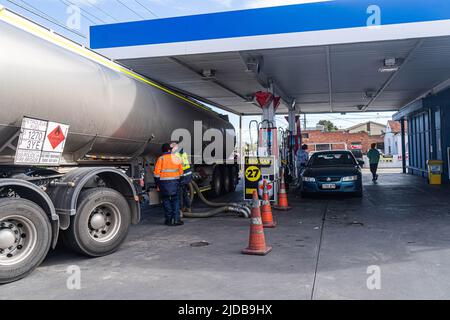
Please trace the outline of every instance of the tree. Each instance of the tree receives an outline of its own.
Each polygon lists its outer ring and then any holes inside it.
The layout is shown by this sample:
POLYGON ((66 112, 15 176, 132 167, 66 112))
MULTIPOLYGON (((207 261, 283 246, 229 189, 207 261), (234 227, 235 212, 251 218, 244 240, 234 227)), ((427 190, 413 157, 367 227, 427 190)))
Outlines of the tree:
POLYGON ((331 121, 327 120, 320 120, 317 125, 321 125, 324 126, 326 132, 331 132, 339 130, 337 126, 334 125, 331 121))

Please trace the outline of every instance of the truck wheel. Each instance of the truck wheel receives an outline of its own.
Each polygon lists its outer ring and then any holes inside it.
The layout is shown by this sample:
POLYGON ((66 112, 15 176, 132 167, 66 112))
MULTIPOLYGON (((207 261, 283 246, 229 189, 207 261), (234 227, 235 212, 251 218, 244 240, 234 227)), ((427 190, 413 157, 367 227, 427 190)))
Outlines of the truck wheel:
POLYGON ((219 166, 216 166, 213 172, 212 180, 211 185, 212 188, 211 191, 213 197, 219 197, 222 193, 222 181, 223 183, 222 174, 219 166))
POLYGON ((232 166, 229 171, 230 175, 230 181, 231 183, 230 188, 230 192, 235 192, 238 183, 239 183, 238 179, 237 168, 234 166, 232 166))
POLYGON ((5 198, 0 200, 0 284, 16 281, 26 276, 39 266, 45 258, 49 250, 51 243, 51 224, 45 212, 36 204, 28 200, 19 198, 5 198))
POLYGON ((231 186, 230 171, 228 167, 227 166, 223 166, 222 169, 223 188, 223 194, 227 194, 231 192, 231 186))
POLYGON ((71 223, 69 229, 63 233, 64 242, 70 248, 79 253, 92 257, 97 257, 110 254, 117 250, 126 238, 131 220, 131 212, 128 204, 125 198, 118 192, 112 189, 106 188, 93 188, 82 192, 80 196, 76 215, 71 217, 71 223))

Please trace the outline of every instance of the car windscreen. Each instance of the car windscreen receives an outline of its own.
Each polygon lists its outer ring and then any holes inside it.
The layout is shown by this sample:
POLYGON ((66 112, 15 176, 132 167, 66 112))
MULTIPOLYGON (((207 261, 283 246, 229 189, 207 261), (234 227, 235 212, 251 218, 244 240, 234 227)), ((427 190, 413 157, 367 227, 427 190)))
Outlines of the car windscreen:
POLYGON ((316 154, 312 156, 307 166, 313 167, 332 166, 352 166, 356 165, 355 159, 351 153, 346 152, 344 153, 326 153, 316 154))
POLYGON ((363 158, 363 154, 361 150, 352 150, 353 155, 357 158, 363 158))

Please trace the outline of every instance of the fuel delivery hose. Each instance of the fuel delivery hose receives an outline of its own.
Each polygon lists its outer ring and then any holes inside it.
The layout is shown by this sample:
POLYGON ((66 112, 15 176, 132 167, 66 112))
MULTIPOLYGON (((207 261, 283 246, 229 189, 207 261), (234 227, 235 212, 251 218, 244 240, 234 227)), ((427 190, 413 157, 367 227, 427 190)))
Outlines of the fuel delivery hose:
MULTIPOLYGON (((199 197, 202 202, 209 206, 214 207, 218 207, 231 206, 239 208, 244 210, 248 213, 247 216, 250 217, 251 213, 251 208, 245 204, 243 203, 222 203, 212 202, 206 199, 204 195, 201 193, 199 188, 195 181, 191 182, 193 188, 194 188, 199 197)), ((192 196, 195 193, 191 192, 192 196)))
POLYGON ((238 213, 247 217, 247 212, 238 208, 230 206, 225 206, 223 207, 218 208, 205 212, 194 212, 188 213, 190 212, 185 212, 184 211, 183 216, 187 218, 209 218, 214 216, 220 213, 227 212, 234 212, 238 213))
POLYGON ((228 203, 217 203, 207 200, 201 192, 197 184, 193 180, 189 186, 191 193, 191 197, 192 199, 195 190, 199 197, 202 202, 211 207, 217 207, 217 208, 209 211, 200 213, 199 212, 193 213, 184 212, 183 215, 188 218, 207 218, 212 217, 220 213, 227 212, 233 212, 238 213, 246 218, 250 218, 250 208, 242 204, 228 203))

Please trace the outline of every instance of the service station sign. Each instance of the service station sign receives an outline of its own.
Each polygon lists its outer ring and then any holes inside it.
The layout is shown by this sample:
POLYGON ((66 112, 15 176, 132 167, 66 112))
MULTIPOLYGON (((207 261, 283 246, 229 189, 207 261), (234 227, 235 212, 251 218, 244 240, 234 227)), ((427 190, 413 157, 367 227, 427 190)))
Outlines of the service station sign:
POLYGON ((22 123, 21 130, 18 142, 15 158, 15 165, 30 165, 53 166, 58 166, 63 152, 69 129, 69 126, 64 124, 32 118, 24 117, 22 123))

